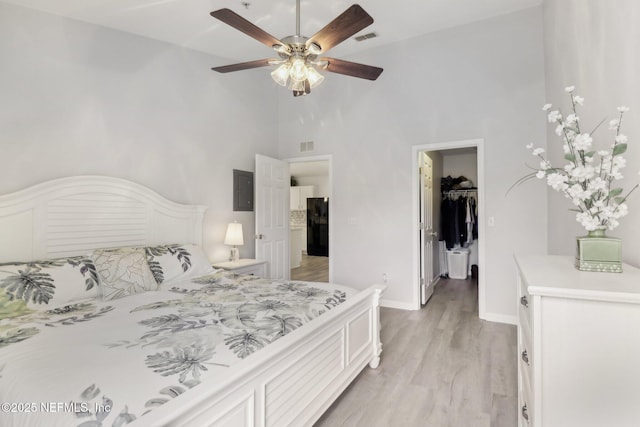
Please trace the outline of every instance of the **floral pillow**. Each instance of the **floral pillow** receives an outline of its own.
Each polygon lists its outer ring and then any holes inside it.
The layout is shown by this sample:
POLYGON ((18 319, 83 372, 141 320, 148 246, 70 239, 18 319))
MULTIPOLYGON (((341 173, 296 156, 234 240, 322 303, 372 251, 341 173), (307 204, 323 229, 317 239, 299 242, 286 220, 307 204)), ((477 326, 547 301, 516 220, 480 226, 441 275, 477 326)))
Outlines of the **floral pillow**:
POLYGON ((182 245, 176 244, 170 245, 162 245, 145 248, 147 262, 157 283, 159 284, 189 279, 215 271, 200 246, 191 244, 182 245))
POLYGON ((112 300, 143 292, 157 290, 158 286, 146 262, 145 253, 143 248, 119 248, 117 249, 102 249, 96 250, 91 254, 93 259, 100 279, 100 283, 104 300, 112 300))
POLYGON ((40 261, 8 263, 0 264, 0 319, 19 316, 34 311, 48 310, 74 301, 98 297, 99 280, 95 265, 92 260, 87 257, 72 257, 66 258, 40 261))

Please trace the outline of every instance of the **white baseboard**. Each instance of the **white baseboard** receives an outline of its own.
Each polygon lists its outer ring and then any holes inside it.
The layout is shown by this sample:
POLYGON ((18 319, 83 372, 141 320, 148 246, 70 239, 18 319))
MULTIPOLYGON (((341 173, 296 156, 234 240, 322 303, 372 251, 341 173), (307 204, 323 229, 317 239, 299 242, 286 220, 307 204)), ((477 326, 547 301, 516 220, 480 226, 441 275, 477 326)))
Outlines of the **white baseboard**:
POLYGON ((415 307, 410 303, 391 300, 384 299, 380 299, 380 304, 382 307, 398 309, 405 310, 415 310, 415 307))
POLYGON ((507 324, 517 325, 517 317, 515 316, 506 315, 493 313, 485 313, 483 317, 480 319, 492 322, 507 324))

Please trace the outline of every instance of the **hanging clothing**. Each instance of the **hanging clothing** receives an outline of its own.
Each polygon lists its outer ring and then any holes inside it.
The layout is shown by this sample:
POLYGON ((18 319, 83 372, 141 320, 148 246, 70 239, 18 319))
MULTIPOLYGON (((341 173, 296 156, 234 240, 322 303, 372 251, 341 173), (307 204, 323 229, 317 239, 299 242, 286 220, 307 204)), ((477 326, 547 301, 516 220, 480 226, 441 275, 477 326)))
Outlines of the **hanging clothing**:
POLYGON ((477 205, 474 195, 464 195, 456 194, 455 191, 445 194, 441 204, 440 229, 441 240, 445 242, 447 249, 469 245, 475 239, 477 239, 477 205))
POLYGON ((467 234, 467 239, 464 243, 471 244, 473 240, 473 234, 474 220, 473 216, 471 212, 471 198, 466 198, 466 212, 465 219, 467 234))
POLYGON ((473 220, 472 236, 473 240, 477 240, 478 238, 478 221, 477 202, 475 198, 471 196, 471 212, 473 220))
POLYGON ((456 200, 455 222, 456 220, 457 227, 456 232, 457 230, 455 245, 459 246, 463 246, 467 239, 466 211, 466 197, 461 197, 456 200))
POLYGON ((455 204, 453 200, 449 198, 445 198, 441 203, 440 224, 440 234, 441 240, 445 241, 447 249, 453 248, 455 243, 456 237, 455 204))

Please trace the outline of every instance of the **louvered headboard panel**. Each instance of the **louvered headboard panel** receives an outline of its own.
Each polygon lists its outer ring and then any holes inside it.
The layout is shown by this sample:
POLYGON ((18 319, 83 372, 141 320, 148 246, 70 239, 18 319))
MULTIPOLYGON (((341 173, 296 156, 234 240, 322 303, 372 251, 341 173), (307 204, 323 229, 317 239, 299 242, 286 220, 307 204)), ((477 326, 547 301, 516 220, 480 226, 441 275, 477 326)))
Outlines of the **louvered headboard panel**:
POLYGON ((77 176, 49 181, 18 192, 0 196, 0 262, 33 260, 85 254, 96 248, 149 245, 173 243, 189 243, 202 244, 202 224, 206 207, 180 204, 167 200, 144 186, 118 178, 95 176, 77 176))

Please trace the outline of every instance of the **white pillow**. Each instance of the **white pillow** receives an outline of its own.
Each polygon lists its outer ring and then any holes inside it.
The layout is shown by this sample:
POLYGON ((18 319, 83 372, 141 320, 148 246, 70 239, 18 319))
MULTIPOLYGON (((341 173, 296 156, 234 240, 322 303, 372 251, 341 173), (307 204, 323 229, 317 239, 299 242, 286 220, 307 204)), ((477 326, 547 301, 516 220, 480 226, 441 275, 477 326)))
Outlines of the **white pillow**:
POLYGON ((96 250, 91 254, 100 278, 100 283, 104 300, 112 300, 143 292, 157 290, 158 286, 147 264, 144 249, 125 247, 127 248, 107 249, 102 249, 96 250))
POLYGON ((180 281, 203 275, 215 271, 212 267, 207 257, 200 246, 192 244, 174 244, 170 245, 162 245, 145 248, 147 262, 158 284, 180 281))
POLYGON ((98 295, 99 281, 96 268, 92 260, 86 257, 73 257, 67 258, 39 261, 0 264, 0 318, 15 317, 33 310, 42 311, 64 305, 70 302, 90 298, 94 298, 98 295))

